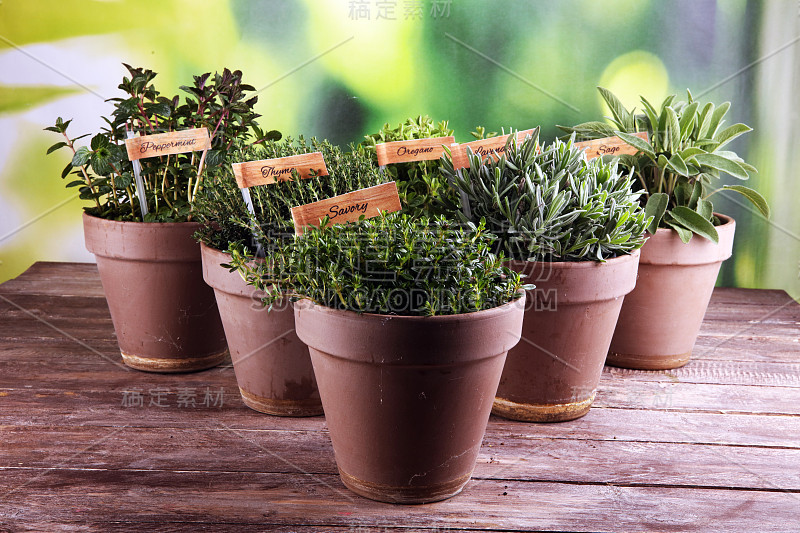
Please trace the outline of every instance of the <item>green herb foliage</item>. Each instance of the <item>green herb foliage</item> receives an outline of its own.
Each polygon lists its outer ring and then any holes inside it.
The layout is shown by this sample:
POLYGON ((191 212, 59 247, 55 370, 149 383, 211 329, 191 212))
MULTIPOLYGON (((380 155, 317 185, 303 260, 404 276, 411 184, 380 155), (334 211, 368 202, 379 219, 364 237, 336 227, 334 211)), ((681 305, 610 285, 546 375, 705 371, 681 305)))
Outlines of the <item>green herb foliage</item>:
POLYGON ((271 240, 277 234, 294 233, 290 208, 321 200, 388 181, 379 171, 367 154, 354 150, 346 152, 324 140, 320 141, 314 138, 307 140, 301 136, 296 140, 289 138, 279 142, 272 141, 231 151, 222 167, 219 178, 208 181, 195 202, 195 214, 204 227, 197 237, 208 245, 221 250, 227 249, 229 244, 250 242, 252 247, 253 224, 258 225, 265 236, 265 241, 271 240), (295 171, 292 179, 249 188, 255 211, 255 221, 252 221, 239 189, 235 181, 230 163, 268 159, 318 152, 322 153, 329 175, 299 180, 295 171))
POLYGON ((236 268, 248 282, 266 293, 263 304, 272 306, 287 296, 309 299, 327 307, 369 313, 423 316, 468 313, 499 306, 520 297, 521 276, 503 265, 504 258, 491 253, 493 236, 485 231, 483 224, 460 227, 442 217, 434 219, 423 217, 416 220, 399 212, 357 222, 309 229, 301 237, 269 242, 268 261, 254 262, 241 246, 231 246, 231 269, 236 268))
POLYGON ((615 95, 606 89, 597 87, 611 111, 610 124, 598 121, 588 122, 572 127, 558 126, 567 132, 576 133, 585 139, 603 138, 616 135, 638 150, 637 155, 620 155, 620 165, 634 171, 639 184, 646 189, 642 201, 651 219, 648 229, 653 234, 659 227, 675 229, 684 243, 689 241, 694 233, 718 243, 718 234, 714 226, 721 224, 708 197, 724 190, 737 192, 749 200, 765 217, 769 217, 769 208, 765 199, 753 189, 742 185, 723 186, 712 190, 712 184, 724 173, 744 181, 758 171, 734 152, 722 149, 732 141, 753 129, 740 123, 725 127, 723 119, 731 105, 728 101, 716 107, 712 102, 704 104, 694 100, 689 91, 687 102, 676 101, 676 95, 668 96, 657 109, 642 96, 641 101, 644 112, 639 114, 625 108, 615 95), (630 134, 640 131, 648 132, 649 142, 630 134))
POLYGON ((538 129, 518 146, 510 136, 504 154, 500 159, 486 158, 470 153, 470 168, 456 171, 447 152, 443 158, 443 173, 453 181, 455 188, 468 203, 468 210, 460 202, 451 206, 452 215, 463 221, 487 220, 487 229, 501 237, 502 249, 514 259, 537 261, 567 261, 604 260, 628 253, 642 246, 647 219, 638 202, 639 194, 631 192, 633 177, 619 173, 615 164, 606 163, 598 159, 587 161, 582 151, 573 146, 572 138, 566 142, 558 140, 538 150, 538 129))
POLYGON ((258 97, 245 95, 254 88, 242 82, 242 72, 225 69, 222 73, 194 76, 193 85, 180 87, 186 96, 163 97, 151 81, 157 76, 154 71, 125 65, 130 77, 125 76, 119 88, 126 96, 108 99, 115 104, 112 117, 102 117, 106 124, 102 131, 91 138, 89 146, 76 146, 75 141, 87 136, 70 137, 67 130, 71 121, 58 118, 55 125, 44 129, 61 134, 65 139, 48 148, 48 153, 65 148, 71 152, 72 158, 63 171, 61 177, 77 176, 65 186, 79 188, 80 198, 92 202, 84 211, 101 218, 142 222, 139 198, 135 192, 133 165, 128 159, 125 144, 128 130, 138 135, 148 135, 203 127, 207 127, 213 143, 201 167, 201 152, 154 157, 140 160, 148 210, 144 222, 170 222, 191 220, 193 216, 193 203, 205 180, 216 175, 227 151, 251 143, 280 138, 278 131, 262 132, 254 120, 259 116, 252 109, 258 97))
MULTIPOLYGON (((429 216, 443 213, 442 198, 452 191, 439 170, 438 160, 432 160, 388 165, 385 171, 389 176, 389 181, 396 181, 401 202, 404 212, 413 216, 429 216)), ((376 163, 375 145, 381 143, 406 140, 453 136, 453 130, 449 128, 447 120, 436 123, 428 116, 420 116, 416 118, 410 118, 393 129, 387 122, 377 133, 366 136, 359 149, 371 154, 376 163)))

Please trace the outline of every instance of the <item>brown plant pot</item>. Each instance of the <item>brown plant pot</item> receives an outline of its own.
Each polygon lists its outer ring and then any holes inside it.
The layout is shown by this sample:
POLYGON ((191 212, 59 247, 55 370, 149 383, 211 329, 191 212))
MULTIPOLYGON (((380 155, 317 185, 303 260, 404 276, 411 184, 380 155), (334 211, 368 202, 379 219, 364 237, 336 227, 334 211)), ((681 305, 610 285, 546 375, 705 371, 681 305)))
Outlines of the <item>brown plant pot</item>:
POLYGON ((167 373, 196 371, 214 367, 223 361, 227 355, 224 333, 211 288, 203 281, 199 246, 191 236, 200 226, 195 223, 143 223, 106 220, 83 213, 86 247, 95 255, 102 284, 109 307, 123 361, 129 366, 138 370, 167 373))
POLYGON ((294 304, 298 336, 309 346, 341 479, 346 486, 357 494, 379 501, 410 504, 443 500, 459 493, 470 479, 481 444, 507 351, 519 341, 525 302, 522 298, 499 307, 475 313, 430 317, 416 317, 363 314, 326 308, 305 300, 294 304))
POLYGON ((256 289, 245 282, 237 272, 231 272, 220 265, 231 261, 231 256, 201 243, 204 280, 213 288, 231 354, 235 375, 244 404, 259 412, 281 416, 312 416, 324 414, 307 346, 296 336, 293 306, 288 299, 276 305, 269 312, 260 303, 256 289))
POLYGON ((607 364, 625 368, 656 370, 677 368, 686 364, 689 360, 722 263, 731 256, 736 222, 725 215, 716 214, 724 221, 718 228, 719 245, 696 235, 685 245, 673 229, 659 229, 643 246, 636 288, 626 297, 608 355, 607 364))
POLYGON ((528 275, 526 282, 535 284, 536 288, 528 293, 528 303, 520 343, 509 352, 492 411, 496 415, 516 420, 532 422, 555 422, 575 419, 585 415, 593 402, 608 349, 624 297, 634 288, 640 252, 611 259, 604 263, 591 261, 579 262, 509 262, 510 268, 528 275))

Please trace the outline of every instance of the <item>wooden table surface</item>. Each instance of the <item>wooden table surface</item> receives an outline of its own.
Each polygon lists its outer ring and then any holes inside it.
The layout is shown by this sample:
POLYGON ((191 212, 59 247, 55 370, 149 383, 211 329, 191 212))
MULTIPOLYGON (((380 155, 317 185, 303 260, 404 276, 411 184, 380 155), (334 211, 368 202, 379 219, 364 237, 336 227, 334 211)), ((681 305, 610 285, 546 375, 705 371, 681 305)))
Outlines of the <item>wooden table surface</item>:
POLYGON ((460 495, 440 503, 416 506, 385 505, 355 496, 340 483, 324 418, 279 419, 243 407, 230 364, 199 373, 172 376, 138 372, 122 366, 110 318, 94 264, 38 263, 18 278, 0 287, 0 531, 36 530, 235 531, 254 530, 359 532, 572 530, 576 531, 800 531, 800 306, 783 291, 716 289, 691 362, 684 368, 659 373, 605 368, 594 407, 585 418, 565 423, 537 425, 491 418, 472 480, 460 495))

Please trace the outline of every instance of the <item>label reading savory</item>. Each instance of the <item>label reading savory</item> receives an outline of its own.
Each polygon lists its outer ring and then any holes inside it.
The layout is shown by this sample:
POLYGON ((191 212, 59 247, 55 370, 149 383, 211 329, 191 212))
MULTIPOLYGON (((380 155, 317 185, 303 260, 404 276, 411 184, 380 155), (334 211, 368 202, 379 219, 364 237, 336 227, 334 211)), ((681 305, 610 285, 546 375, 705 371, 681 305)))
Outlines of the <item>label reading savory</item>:
POLYGON ((395 181, 359 190, 316 202, 292 208, 291 212, 295 227, 296 234, 301 235, 306 227, 311 225, 318 226, 324 217, 328 216, 331 223, 342 223, 356 221, 363 215, 368 219, 377 216, 384 211, 393 212, 401 210, 401 206, 395 181))

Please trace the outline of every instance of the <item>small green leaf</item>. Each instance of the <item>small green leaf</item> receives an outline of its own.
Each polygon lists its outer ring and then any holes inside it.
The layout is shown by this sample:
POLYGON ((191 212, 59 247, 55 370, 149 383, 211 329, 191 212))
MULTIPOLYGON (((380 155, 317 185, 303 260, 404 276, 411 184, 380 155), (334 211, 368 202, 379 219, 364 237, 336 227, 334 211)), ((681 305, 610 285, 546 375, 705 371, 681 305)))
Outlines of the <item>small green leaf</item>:
POLYGON ((710 221, 713 214, 713 203, 707 200, 700 198, 697 201, 696 212, 706 219, 710 221))
POLYGON ((91 140, 91 149, 96 151, 96 150, 107 147, 111 144, 108 138, 103 134, 96 134, 91 140))
POLYGON ((639 137, 619 131, 615 132, 616 136, 635 148, 639 151, 649 156, 652 160, 656 160, 656 156, 651 145, 639 137))
POLYGON ((683 159, 680 154, 676 152, 671 157, 668 162, 669 167, 675 172, 680 175, 685 176, 689 176, 688 169, 683 159))
POLYGON ((74 155, 72 161, 72 167, 79 167, 84 165, 88 163, 91 157, 91 150, 87 147, 83 146, 78 149, 74 155))
POLYGON ((677 232, 682 242, 686 244, 692 239, 693 232, 683 227, 675 221, 665 220, 665 224, 677 232))
POLYGON ((67 142, 59 142, 49 147, 46 153, 47 154, 49 154, 63 147, 67 146, 67 142))
POLYGON ((669 200, 669 196, 664 193, 655 193, 650 196, 645 206, 645 218, 653 217, 647 228, 647 231, 654 235, 659 226, 666 210, 669 200))
POLYGON ((710 121, 707 133, 709 137, 713 139, 716 135, 718 129, 721 124, 722 119, 727 112, 730 107, 730 102, 724 102, 713 111, 710 121))
POLYGON ((702 166, 709 167, 730 174, 730 175, 740 179, 748 179, 749 175, 745 169, 735 161, 729 159, 716 154, 699 154, 693 157, 695 161, 702 166))
POLYGON ((727 190, 732 190, 744 196, 761 212, 764 217, 769 218, 770 216, 770 209, 765 198, 756 191, 748 187, 740 185, 725 185, 723 188, 727 190))
POLYGON ((681 150, 681 129, 677 115, 675 111, 672 107, 668 106, 666 109, 670 134, 670 152, 677 152, 681 150))
POLYGON ((615 122, 620 129, 627 129, 627 125, 631 122, 631 115, 615 95, 608 90, 602 87, 597 87, 602 97, 611 110, 615 122))
POLYGON ((738 123, 724 129, 714 136, 714 141, 718 144, 715 151, 733 140, 743 134, 752 131, 752 128, 742 123, 738 123))
POLYGON ((676 206, 670 212, 671 216, 679 223, 693 232, 718 244, 719 238, 718 233, 711 222, 703 217, 698 213, 687 207, 683 206, 676 206))

